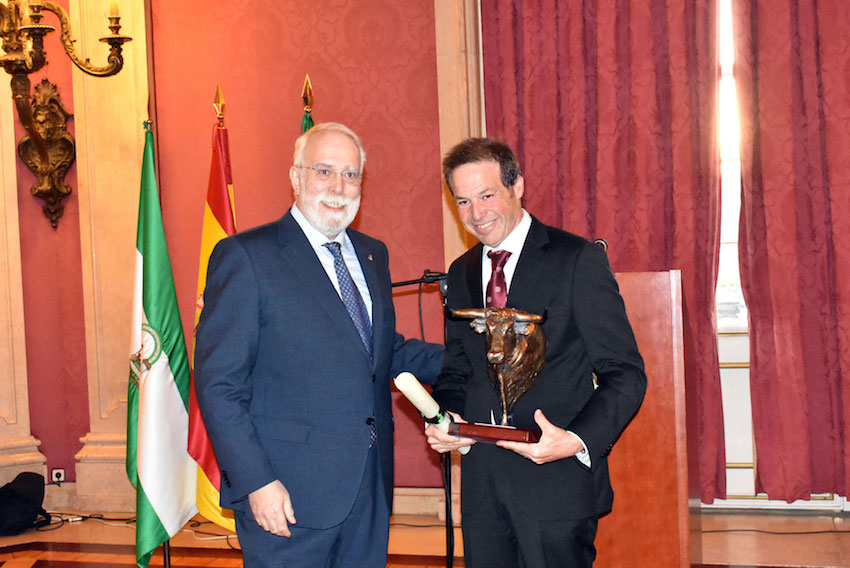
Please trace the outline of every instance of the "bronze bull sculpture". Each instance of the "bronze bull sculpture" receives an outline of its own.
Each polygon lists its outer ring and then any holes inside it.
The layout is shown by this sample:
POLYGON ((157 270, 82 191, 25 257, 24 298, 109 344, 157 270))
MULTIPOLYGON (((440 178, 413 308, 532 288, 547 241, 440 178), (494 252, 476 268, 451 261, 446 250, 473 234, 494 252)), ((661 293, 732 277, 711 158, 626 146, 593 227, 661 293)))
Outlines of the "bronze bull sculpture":
POLYGON ((498 308, 476 309, 452 310, 452 316, 460 318, 473 318, 470 327, 478 333, 486 333, 488 349, 487 356, 490 380, 499 393, 502 407, 502 425, 508 425, 508 416, 514 404, 531 386, 544 363, 546 348, 546 341, 542 326, 544 316, 526 313, 512 308, 498 308))

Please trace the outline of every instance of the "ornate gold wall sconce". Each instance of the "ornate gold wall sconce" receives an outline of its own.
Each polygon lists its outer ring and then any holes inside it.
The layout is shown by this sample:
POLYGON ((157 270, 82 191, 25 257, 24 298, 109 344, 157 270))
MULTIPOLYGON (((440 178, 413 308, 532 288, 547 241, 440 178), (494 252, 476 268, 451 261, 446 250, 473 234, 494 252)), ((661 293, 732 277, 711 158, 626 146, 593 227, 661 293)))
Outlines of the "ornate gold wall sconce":
POLYGON ((31 105, 34 131, 40 136, 43 148, 39 148, 32 136, 26 135, 19 143, 17 148, 20 158, 37 177, 37 184, 31 188, 31 193, 44 201, 43 211, 55 229, 63 212, 62 200, 70 194, 71 188, 64 180, 66 174, 75 157, 75 141, 66 129, 67 121, 72 115, 65 110, 60 101, 56 86, 45 78, 35 87, 31 105), (46 152, 48 160, 44 160, 41 154, 42 149, 46 152))
POLYGON ((5 3, 0 2, 0 36, 3 52, 0 56, 0 63, 11 76, 12 94, 20 121, 28 135, 18 144, 18 154, 39 179, 31 192, 45 201, 44 211, 55 229, 63 211, 62 199, 70 193, 70 187, 64 183, 64 175, 74 158, 74 140, 65 130, 67 120, 71 115, 62 108, 55 87, 45 80, 37 87, 35 95, 30 97, 31 84, 28 75, 41 69, 47 62, 43 39, 54 27, 42 24, 43 11, 51 12, 58 18, 61 29, 60 41, 69 57, 78 68, 89 75, 106 77, 117 74, 123 66, 122 45, 132 39, 119 33, 121 29, 117 6, 114 2, 110 5, 108 18, 111 34, 99 40, 109 44, 110 48, 106 66, 96 66, 76 53, 67 15, 61 6, 49 1, 35 0, 9 0, 5 3))

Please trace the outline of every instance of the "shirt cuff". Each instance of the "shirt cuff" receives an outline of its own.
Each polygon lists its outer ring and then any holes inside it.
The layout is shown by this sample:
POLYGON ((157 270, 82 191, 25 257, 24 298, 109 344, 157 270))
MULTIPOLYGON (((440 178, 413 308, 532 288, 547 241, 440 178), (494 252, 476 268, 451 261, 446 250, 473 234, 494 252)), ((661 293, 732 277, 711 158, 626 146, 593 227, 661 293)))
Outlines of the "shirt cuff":
POLYGON ((578 438, 582 445, 582 450, 573 456, 580 461, 585 467, 590 468, 591 466, 591 458, 586 445, 582 439, 574 431, 567 430, 568 433, 572 434, 578 438))

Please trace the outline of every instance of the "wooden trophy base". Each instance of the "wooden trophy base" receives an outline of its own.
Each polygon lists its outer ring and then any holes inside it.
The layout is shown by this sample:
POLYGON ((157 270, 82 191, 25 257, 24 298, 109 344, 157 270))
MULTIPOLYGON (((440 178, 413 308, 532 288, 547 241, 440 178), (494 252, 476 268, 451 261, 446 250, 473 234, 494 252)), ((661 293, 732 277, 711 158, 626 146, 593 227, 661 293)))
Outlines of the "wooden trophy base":
POLYGON ((539 441, 541 432, 530 430, 520 429, 510 426, 505 426, 475 423, 464 423, 450 422, 448 433, 462 437, 475 439, 476 441, 488 443, 495 443, 500 440, 513 441, 527 443, 535 443, 539 441))

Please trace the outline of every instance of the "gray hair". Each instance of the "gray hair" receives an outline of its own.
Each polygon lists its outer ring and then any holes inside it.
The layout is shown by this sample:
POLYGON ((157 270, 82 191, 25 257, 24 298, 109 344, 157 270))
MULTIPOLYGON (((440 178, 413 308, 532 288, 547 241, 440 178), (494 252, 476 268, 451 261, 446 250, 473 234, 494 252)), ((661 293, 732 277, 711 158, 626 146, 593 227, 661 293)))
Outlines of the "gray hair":
POLYGON ((332 122, 325 122, 317 124, 301 135, 295 142, 294 155, 294 165, 303 165, 301 162, 307 142, 312 135, 324 132, 338 132, 349 136, 355 144, 358 149, 360 156, 360 169, 363 170, 366 160, 366 154, 359 137, 348 127, 340 123, 332 122))

